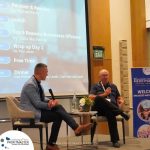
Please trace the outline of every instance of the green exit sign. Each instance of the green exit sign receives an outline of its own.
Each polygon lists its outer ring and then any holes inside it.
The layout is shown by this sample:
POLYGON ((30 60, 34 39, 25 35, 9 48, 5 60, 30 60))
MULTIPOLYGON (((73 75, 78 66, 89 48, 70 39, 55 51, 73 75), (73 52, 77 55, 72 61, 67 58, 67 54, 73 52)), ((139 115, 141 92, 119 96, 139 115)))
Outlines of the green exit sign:
POLYGON ((103 59, 104 57, 104 47, 100 46, 93 46, 93 57, 97 59, 103 59))

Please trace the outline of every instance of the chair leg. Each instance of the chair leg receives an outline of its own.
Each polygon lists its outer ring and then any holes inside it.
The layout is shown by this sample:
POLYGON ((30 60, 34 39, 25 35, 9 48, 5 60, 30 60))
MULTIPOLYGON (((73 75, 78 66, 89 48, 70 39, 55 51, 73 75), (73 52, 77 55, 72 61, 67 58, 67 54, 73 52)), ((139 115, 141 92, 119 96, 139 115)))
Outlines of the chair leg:
POLYGON ((40 138, 40 144, 41 150, 43 150, 43 132, 41 127, 39 128, 40 138))
POLYGON ((13 126, 13 130, 17 130, 17 127, 15 126, 13 126))
POLYGON ((97 123, 95 122, 94 122, 92 127, 91 130, 91 144, 93 144, 93 140, 96 128, 97 123))
POLYGON ((66 122, 66 128, 67 140, 67 150, 68 150, 68 124, 66 122))
POLYGON ((122 119, 122 126, 123 138, 123 142, 125 145, 125 130, 124 119, 122 119))
POLYGON ((23 129, 18 127, 18 130, 21 131, 23 131, 21 130, 23 129))
POLYGON ((48 124, 45 129, 46 129, 46 144, 48 144, 48 124))

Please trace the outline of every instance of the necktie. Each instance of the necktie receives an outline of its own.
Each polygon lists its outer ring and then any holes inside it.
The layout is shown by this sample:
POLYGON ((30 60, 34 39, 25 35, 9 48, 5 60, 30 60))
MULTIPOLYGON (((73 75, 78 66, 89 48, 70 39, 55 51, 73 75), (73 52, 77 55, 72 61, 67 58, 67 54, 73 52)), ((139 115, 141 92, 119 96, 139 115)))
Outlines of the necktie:
POLYGON ((44 101, 44 92, 41 86, 40 82, 38 82, 38 86, 40 94, 41 101, 44 101))

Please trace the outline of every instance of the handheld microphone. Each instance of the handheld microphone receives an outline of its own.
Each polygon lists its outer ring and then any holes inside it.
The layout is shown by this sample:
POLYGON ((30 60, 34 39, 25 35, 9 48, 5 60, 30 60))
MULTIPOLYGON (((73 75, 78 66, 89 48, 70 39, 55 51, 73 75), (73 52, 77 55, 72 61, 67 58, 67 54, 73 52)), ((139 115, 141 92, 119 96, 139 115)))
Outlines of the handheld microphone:
POLYGON ((55 100, 55 97, 54 97, 52 89, 49 89, 49 93, 51 94, 52 100, 55 100))

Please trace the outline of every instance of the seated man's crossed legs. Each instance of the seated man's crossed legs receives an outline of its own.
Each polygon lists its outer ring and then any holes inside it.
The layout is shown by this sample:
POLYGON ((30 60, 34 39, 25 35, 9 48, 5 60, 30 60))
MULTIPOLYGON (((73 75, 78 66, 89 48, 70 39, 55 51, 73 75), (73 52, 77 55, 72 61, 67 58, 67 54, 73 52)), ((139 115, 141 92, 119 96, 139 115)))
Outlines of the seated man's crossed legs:
POLYGON ((51 133, 48 144, 46 148, 46 150, 59 150, 58 146, 56 144, 62 120, 63 120, 73 129, 76 136, 82 135, 80 134, 84 131, 90 130, 90 129, 92 125, 91 123, 83 124, 85 125, 80 125, 77 123, 76 122, 71 115, 67 113, 65 109, 60 105, 58 105, 56 106, 50 110, 42 110, 41 117, 41 121, 49 123, 47 122, 53 122, 52 126, 51 133))

